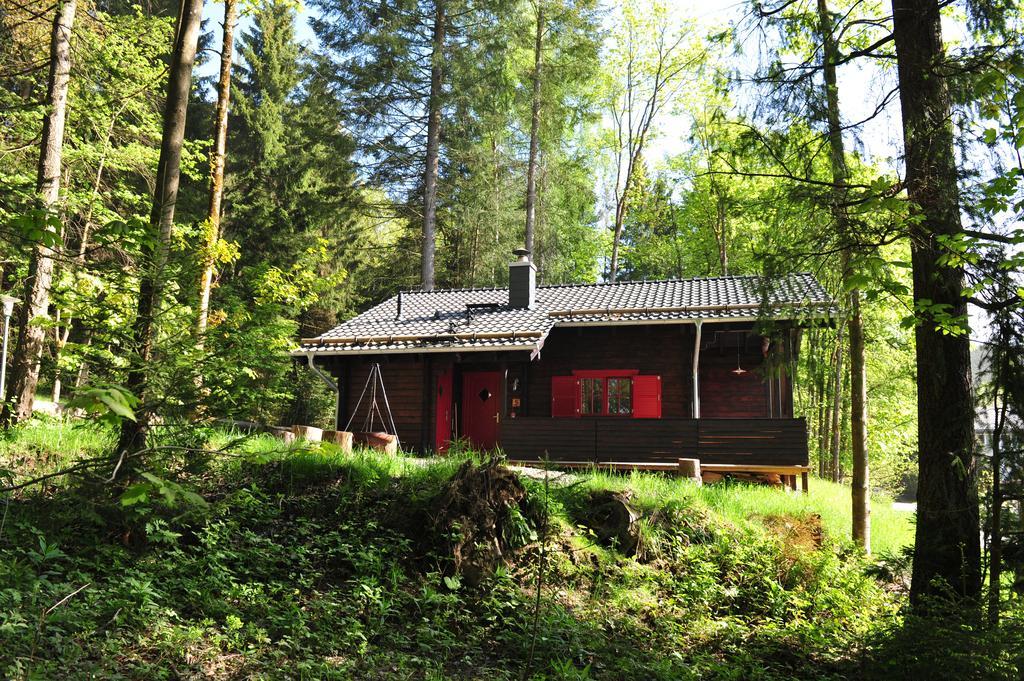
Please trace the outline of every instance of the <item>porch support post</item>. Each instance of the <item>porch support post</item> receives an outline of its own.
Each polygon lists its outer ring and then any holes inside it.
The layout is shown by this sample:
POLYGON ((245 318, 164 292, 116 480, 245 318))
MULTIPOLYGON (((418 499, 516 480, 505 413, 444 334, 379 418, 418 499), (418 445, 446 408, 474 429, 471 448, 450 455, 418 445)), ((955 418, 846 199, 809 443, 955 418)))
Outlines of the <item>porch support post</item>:
POLYGON ((694 419, 700 419, 699 373, 699 361, 703 320, 697 319, 695 322, 695 337, 692 361, 692 410, 694 419))
POLYGON ((339 367, 337 399, 337 403, 335 423, 335 431, 343 431, 348 424, 350 414, 348 412, 348 401, 351 388, 351 359, 345 358, 341 367, 339 367))

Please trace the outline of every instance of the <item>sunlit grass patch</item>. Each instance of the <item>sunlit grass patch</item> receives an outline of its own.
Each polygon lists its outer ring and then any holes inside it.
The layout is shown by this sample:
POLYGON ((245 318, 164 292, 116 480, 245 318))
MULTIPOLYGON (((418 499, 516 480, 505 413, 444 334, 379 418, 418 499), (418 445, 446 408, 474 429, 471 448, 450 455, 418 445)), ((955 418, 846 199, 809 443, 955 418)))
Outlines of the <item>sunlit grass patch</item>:
MULTIPOLYGON (((851 487, 815 478, 811 478, 809 494, 770 486, 740 483, 717 483, 698 486, 689 481, 663 474, 642 472, 616 473, 604 470, 579 472, 580 483, 575 493, 583 497, 590 492, 605 489, 620 491, 628 489, 632 495, 631 501, 638 509, 647 514, 674 504, 686 509, 710 509, 723 520, 739 525, 748 524, 757 517, 777 515, 803 517, 814 514, 820 516, 822 525, 830 537, 841 540, 849 538, 852 526, 851 487)), ((914 541, 914 514, 893 509, 891 498, 880 495, 872 498, 871 528, 873 553, 894 552, 914 541)))
POLYGON ((98 457, 111 452, 116 441, 116 434, 113 429, 89 420, 50 417, 40 415, 11 427, 0 439, 0 466, 10 467, 20 476, 30 477, 53 472, 81 459, 98 457))

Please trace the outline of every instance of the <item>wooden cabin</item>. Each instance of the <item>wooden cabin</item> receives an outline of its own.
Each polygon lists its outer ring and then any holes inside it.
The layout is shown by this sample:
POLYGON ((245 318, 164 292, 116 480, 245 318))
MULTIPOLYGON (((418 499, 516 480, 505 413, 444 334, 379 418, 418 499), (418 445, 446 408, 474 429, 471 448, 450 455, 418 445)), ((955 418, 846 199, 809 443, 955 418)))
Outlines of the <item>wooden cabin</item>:
POLYGON ((338 389, 337 430, 379 429, 389 410, 403 448, 423 452, 444 452, 456 437, 485 450, 499 448, 513 460, 535 461, 544 458, 570 465, 598 463, 673 465, 681 458, 698 458, 703 465, 764 466, 807 466, 808 458, 806 422, 794 417, 792 376, 803 326, 832 315, 831 299, 811 274, 797 274, 769 283, 752 276, 579 285, 536 286, 536 267, 525 257, 511 264, 509 288, 406 291, 315 338, 305 339, 293 354, 334 379, 338 389), (376 391, 368 381, 375 364, 380 368, 376 391))

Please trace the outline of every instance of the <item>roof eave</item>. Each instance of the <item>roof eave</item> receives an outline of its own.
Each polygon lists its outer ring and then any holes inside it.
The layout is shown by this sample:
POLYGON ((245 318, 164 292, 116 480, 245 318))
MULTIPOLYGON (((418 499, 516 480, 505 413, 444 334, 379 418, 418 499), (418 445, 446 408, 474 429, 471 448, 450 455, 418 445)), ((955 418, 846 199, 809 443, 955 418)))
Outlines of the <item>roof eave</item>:
POLYGON ((305 357, 311 354, 316 357, 335 356, 387 355, 396 354, 450 354, 472 352, 536 352, 542 347, 542 342, 511 346, 507 345, 485 346, 462 346, 390 348, 381 347, 377 348, 368 347, 356 349, 333 348, 315 349, 298 349, 288 353, 293 357, 305 357))

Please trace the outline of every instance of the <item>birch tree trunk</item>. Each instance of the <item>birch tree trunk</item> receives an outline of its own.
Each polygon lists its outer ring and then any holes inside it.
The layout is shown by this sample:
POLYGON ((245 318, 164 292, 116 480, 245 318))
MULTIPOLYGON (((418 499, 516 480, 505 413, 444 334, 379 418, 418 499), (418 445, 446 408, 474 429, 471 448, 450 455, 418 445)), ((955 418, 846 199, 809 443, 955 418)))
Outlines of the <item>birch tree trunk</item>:
POLYGON ((946 252, 939 239, 962 232, 953 141, 953 129, 950 94, 944 68, 945 58, 938 0, 893 0, 893 28, 903 124, 907 191, 914 219, 910 223, 914 300, 922 317, 915 330, 917 371, 919 464, 916 536, 911 589, 911 605, 920 612, 928 611, 928 596, 947 588, 968 599, 977 599, 981 589, 979 514, 974 455, 973 406, 968 335, 944 333, 943 322, 967 319, 963 266, 942 261, 946 252))
POLYGON ((611 106, 615 136, 616 171, 613 192, 615 200, 612 251, 609 266, 609 282, 614 283, 618 276, 622 236, 632 187, 636 177, 636 170, 642 160, 655 118, 664 106, 673 100, 682 86, 684 79, 681 74, 689 71, 694 65, 686 56, 685 33, 672 34, 669 25, 661 20, 646 24, 627 17, 625 34, 622 38, 626 46, 623 60, 621 89, 611 106))
POLYGON ((161 147, 150 226, 155 242, 145 253, 132 340, 136 355, 128 374, 126 386, 143 403, 135 421, 123 420, 119 446, 120 451, 144 449, 149 425, 150 409, 147 381, 156 332, 156 317, 163 298, 166 267, 180 180, 180 165, 189 96, 201 22, 203 0, 182 0, 169 72, 168 91, 164 111, 161 147))
POLYGON ((544 11, 543 0, 537 0, 534 63, 529 157, 527 171, 526 216, 525 237, 525 249, 532 254, 534 250, 534 239, 536 215, 536 179, 539 150, 539 137, 543 56, 544 11))
POLYGON ((199 298, 195 330, 196 342, 199 347, 203 346, 208 320, 210 299, 214 274, 214 251, 221 234, 220 224, 223 193, 232 61, 235 28, 238 18, 237 0, 225 0, 225 13, 217 101, 214 125, 214 139, 210 162, 211 168, 210 191, 207 217, 204 227, 204 242, 201 246, 202 266, 199 282, 199 298))
MULTIPOLYGON (((32 414, 39 376, 40 365, 46 329, 33 321, 47 316, 54 269, 54 254, 57 246, 38 243, 32 248, 24 301, 19 311, 17 347, 12 362, 10 394, 14 404, 4 401, 3 422, 8 424, 29 418, 32 414)), ((50 60, 46 106, 42 129, 40 155, 37 170, 37 190, 41 206, 48 215, 55 211, 59 198, 63 145, 71 62, 71 35, 76 13, 76 0, 67 0, 58 6, 52 26, 50 45, 50 60)))
POLYGON ((437 194, 441 117, 441 105, 444 70, 443 71, 446 27, 445 0, 435 0, 435 11, 432 41, 430 94, 428 104, 428 118, 427 141, 424 182, 424 204, 421 258, 421 286, 424 291, 433 291, 435 280, 435 247, 437 194))

